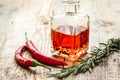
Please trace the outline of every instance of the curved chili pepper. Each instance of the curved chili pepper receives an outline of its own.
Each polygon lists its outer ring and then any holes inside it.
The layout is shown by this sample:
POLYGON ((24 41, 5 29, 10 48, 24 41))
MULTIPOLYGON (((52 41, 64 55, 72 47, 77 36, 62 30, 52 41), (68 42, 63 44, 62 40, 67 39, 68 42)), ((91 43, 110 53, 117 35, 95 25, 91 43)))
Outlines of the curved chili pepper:
POLYGON ((16 64, 17 62, 20 66, 25 67, 31 67, 42 66, 50 70, 51 69, 47 66, 38 62, 38 61, 31 59, 24 58, 22 55, 24 51, 25 51, 27 47, 24 45, 22 46, 16 50, 14 58, 15 58, 16 64))
POLYGON ((38 50, 34 45, 31 40, 27 40, 26 43, 28 52, 29 51, 31 55, 31 56, 39 62, 45 64, 52 66, 63 66, 68 64, 64 62, 50 57, 45 56, 39 51, 38 50))

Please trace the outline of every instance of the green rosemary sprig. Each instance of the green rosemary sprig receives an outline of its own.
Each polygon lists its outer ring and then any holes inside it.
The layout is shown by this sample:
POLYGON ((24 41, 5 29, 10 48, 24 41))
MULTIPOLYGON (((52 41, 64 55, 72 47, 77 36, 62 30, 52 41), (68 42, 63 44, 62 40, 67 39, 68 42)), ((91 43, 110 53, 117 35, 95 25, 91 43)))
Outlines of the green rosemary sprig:
POLYGON ((53 74, 50 74, 50 77, 55 77, 59 79, 61 79, 70 75, 76 75, 80 73, 84 73, 88 71, 90 71, 91 73, 92 69, 96 66, 96 64, 102 61, 102 59, 110 55, 111 54, 113 54, 115 52, 119 52, 120 48, 120 38, 116 39, 112 39, 114 38, 110 39, 106 42, 108 43, 99 43, 103 46, 101 48, 97 48, 97 47, 93 50, 91 52, 91 56, 89 57, 85 60, 80 63, 80 64, 72 66, 72 67, 65 68, 62 70, 61 71, 61 72, 53 74))

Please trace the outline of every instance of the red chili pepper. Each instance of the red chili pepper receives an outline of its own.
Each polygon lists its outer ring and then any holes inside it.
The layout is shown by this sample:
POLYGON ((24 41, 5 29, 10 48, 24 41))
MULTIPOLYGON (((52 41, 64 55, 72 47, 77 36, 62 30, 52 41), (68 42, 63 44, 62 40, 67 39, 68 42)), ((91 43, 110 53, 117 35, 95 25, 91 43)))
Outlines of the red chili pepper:
POLYGON ((38 50, 34 45, 31 40, 27 40, 26 42, 27 48, 33 58, 37 60, 38 62, 52 66, 63 66, 68 64, 64 62, 50 57, 48 57, 44 55, 39 51, 38 50))
POLYGON ((22 57, 23 52, 28 48, 24 45, 22 46, 16 50, 15 54, 14 58, 15 56, 16 64, 17 62, 20 66, 25 67, 31 67, 42 66, 50 70, 51 69, 47 66, 38 62, 38 61, 31 59, 24 58, 23 55, 22 57))

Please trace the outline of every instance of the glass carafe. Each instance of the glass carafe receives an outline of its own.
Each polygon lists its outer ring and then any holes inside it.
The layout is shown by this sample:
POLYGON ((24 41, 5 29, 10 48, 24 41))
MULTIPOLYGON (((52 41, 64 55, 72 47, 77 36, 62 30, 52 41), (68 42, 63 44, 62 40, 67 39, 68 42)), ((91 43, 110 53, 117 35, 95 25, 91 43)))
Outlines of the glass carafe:
POLYGON ((80 59, 81 59, 81 57, 85 54, 88 49, 89 41, 89 16, 85 14, 79 13, 79 7, 80 3, 79 0, 65 0, 63 3, 65 7, 65 13, 59 15, 55 15, 52 20, 51 23, 51 34, 52 44, 54 51, 57 51, 58 52, 57 56, 64 58, 67 60, 72 61, 76 61, 80 59))

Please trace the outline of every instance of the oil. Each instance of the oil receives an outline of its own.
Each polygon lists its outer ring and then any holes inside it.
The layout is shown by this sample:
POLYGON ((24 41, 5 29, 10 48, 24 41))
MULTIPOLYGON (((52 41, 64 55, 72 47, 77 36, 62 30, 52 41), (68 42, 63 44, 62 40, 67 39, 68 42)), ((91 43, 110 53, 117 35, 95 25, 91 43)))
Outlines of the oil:
POLYGON ((64 58, 69 61, 77 61, 82 58, 85 54, 88 48, 89 38, 89 27, 79 26, 75 27, 68 25, 61 25, 59 26, 55 29, 51 29, 51 37, 54 51, 58 51, 58 53, 59 51, 58 56, 64 58))

